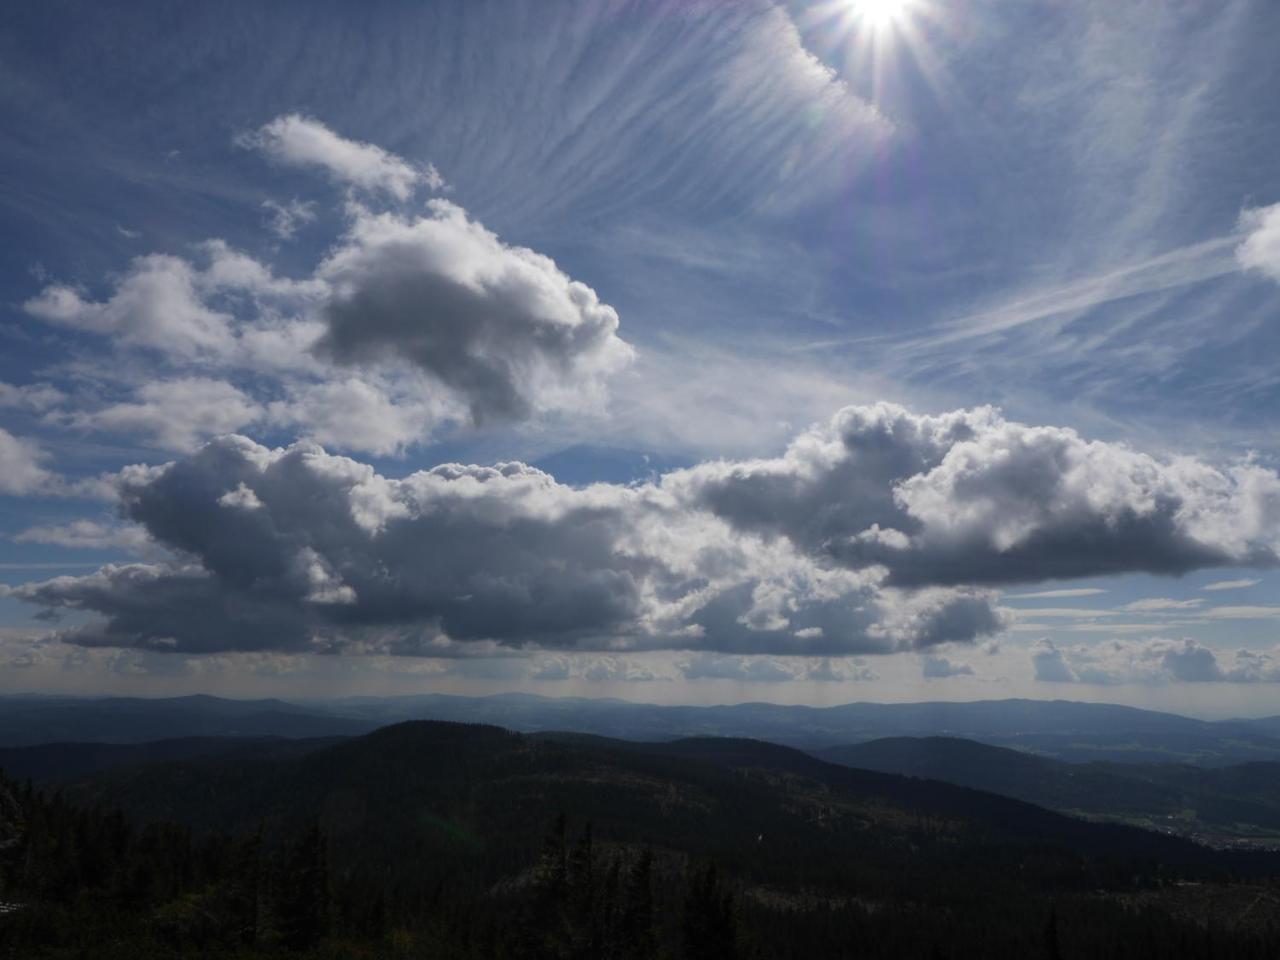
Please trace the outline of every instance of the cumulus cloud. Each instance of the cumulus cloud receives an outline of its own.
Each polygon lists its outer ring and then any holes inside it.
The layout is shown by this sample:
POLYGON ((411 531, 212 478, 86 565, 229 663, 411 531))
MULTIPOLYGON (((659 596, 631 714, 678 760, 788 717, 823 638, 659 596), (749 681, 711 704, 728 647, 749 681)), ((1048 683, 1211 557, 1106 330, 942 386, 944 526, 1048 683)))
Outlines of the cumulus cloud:
POLYGON ((137 389, 135 401, 113 404, 91 412, 76 413, 69 422, 78 428, 148 435, 160 448, 181 451, 193 450, 203 439, 243 428, 259 419, 264 412, 248 395, 226 381, 195 377, 149 383, 137 389))
POLYGON ((1236 250, 1237 259, 1242 268, 1259 272, 1280 283, 1280 203, 1271 206, 1246 210, 1240 215, 1239 228, 1248 234, 1236 250))
POLYGON ((370 378, 348 378, 300 384, 289 387, 287 399, 272 402, 268 408, 268 419, 274 424, 291 429, 303 437, 321 444, 378 455, 396 454, 428 435, 437 423, 460 414, 446 399, 429 395, 424 398, 405 395, 370 378))
POLYGON ((1042 638, 1031 649, 1031 657, 1035 680, 1045 682, 1076 682, 1076 675, 1068 664, 1064 653, 1050 639, 1042 638))
POLYGON ((205 305, 198 288, 200 277, 198 269, 182 258, 161 254, 152 254, 135 259, 108 299, 99 303, 85 298, 80 290, 61 284, 50 285, 23 305, 28 314, 52 324, 115 337, 129 343, 189 357, 226 352, 232 347, 231 316, 205 305))
MULTIPOLYGON (((470 645, 611 652, 669 647, 750 657, 826 657, 935 648, 1001 634, 1014 623, 993 584, 1132 570, 1180 571, 1198 565, 1255 564, 1275 558, 1278 477, 1251 463, 1221 471, 1194 460, 1160 461, 1118 446, 1085 442, 1071 431, 1011 424, 987 408, 930 418, 881 404, 844 409, 828 424, 804 433, 779 459, 705 463, 633 486, 602 484, 574 489, 521 462, 488 467, 445 464, 395 480, 310 442, 272 450, 241 437, 221 437, 167 467, 135 470, 118 479, 123 513, 182 561, 131 565, 17 588, 17 595, 48 608, 71 607, 100 615, 76 634, 76 642, 203 651, 237 649, 372 651, 449 656, 470 645)), ((1274 616, 1275 608, 1232 608, 1153 598, 1131 608, 1220 618, 1274 616)), ((1057 611, 1093 619, 1117 611, 1057 611)), ((1138 624, 1090 625, 1093 629, 1137 630, 1138 624)), ((398 432, 391 428, 378 445, 393 448, 398 432)))
POLYGON ((1239 649, 1230 654, 1209 647, 1195 640, 1153 638, 1142 640, 1113 640, 1101 643, 1060 646, 1046 639, 1039 640, 1031 649, 1031 658, 1036 681, 1109 685, 1125 683, 1156 684, 1182 682, 1270 683, 1280 681, 1280 650, 1266 651, 1239 649))
POLYGON ((967 642, 1005 622, 985 591, 937 588, 916 592, 879 588, 880 572, 827 568, 790 545, 736 532, 717 516, 688 508, 657 485, 568 487, 518 462, 489 467, 444 465, 396 480, 380 476, 370 467, 305 443, 273 451, 240 437, 223 437, 164 469, 139 471, 120 480, 123 512, 183 562, 108 566, 88 577, 64 577, 16 588, 15 595, 45 607, 85 610, 100 617, 73 634, 74 642, 204 652, 232 649, 370 650, 429 655, 466 643, 613 650, 669 647, 810 656, 927 648, 941 642, 967 642))
POLYGON ((278 277, 267 266, 215 239, 199 245, 200 262, 158 253, 135 258, 115 282, 105 301, 88 300, 86 292, 63 284, 51 284, 22 306, 27 314, 51 324, 109 337, 118 347, 143 348, 174 364, 206 367, 230 363, 259 365, 270 356, 257 357, 250 348, 273 332, 278 339, 301 319, 291 315, 306 309, 311 298, 323 295, 323 286, 314 280, 294 281, 278 277))
POLYGON ((337 363, 351 366, 396 364, 403 359, 465 400, 475 422, 524 417, 536 411, 579 407, 586 396, 599 393, 601 379, 623 367, 631 358, 632 349, 617 336, 618 316, 591 288, 564 275, 551 259, 526 248, 507 246, 453 203, 436 199, 429 204, 430 216, 411 219, 388 213, 356 215, 345 243, 320 266, 317 275, 331 292, 322 309, 327 328, 318 350, 337 363))
MULTIPOLYGON (((528 248, 508 245, 454 204, 434 199, 424 215, 378 212, 354 201, 345 205, 346 230, 309 275, 294 279, 216 239, 205 242, 192 259, 157 253, 134 259, 101 300, 65 284, 51 284, 23 305, 27 314, 50 324, 105 337, 131 360, 141 350, 148 364, 159 360, 169 381, 141 386, 137 400, 61 413, 59 421, 82 427, 147 434, 166 449, 187 450, 211 434, 245 428, 269 409, 271 422, 344 450, 385 455, 429 438, 441 425, 519 420, 546 414, 596 413, 604 407, 607 380, 631 361, 634 349, 619 336, 619 315, 587 285, 568 277, 551 259, 528 248), (207 403, 189 404, 199 390, 207 403)), ((50 392, 4 386, 0 405, 50 406, 59 399, 50 392)), ((275 210, 278 228, 287 232, 313 211, 295 203, 275 210)))
POLYGON ((294 113, 276 118, 258 129, 237 138, 239 146, 257 150, 281 164, 320 169, 336 182, 370 192, 381 192, 401 201, 407 200, 419 185, 439 190, 445 183, 431 164, 416 166, 376 145, 352 140, 340 136, 318 121, 294 113))
POLYGON ((849 567, 885 566, 894 585, 1010 583, 1141 571, 1174 574, 1202 567, 1275 564, 1280 543, 1280 475, 1248 461, 1222 470, 1190 458, 1160 460, 1120 445, 1086 440, 1067 428, 1029 426, 1008 421, 990 407, 922 417, 890 404, 846 408, 831 421, 802 435, 777 459, 702 464, 667 479, 672 489, 741 529, 784 538, 849 567))
POLYGON ((115 474, 106 474, 96 477, 72 479, 48 469, 44 464, 50 459, 48 454, 35 440, 19 437, 0 427, 0 495, 43 497, 69 497, 99 500, 114 500, 120 477, 115 474))
POLYGON ((41 465, 47 457, 43 450, 33 441, 17 437, 0 427, 0 494, 20 496, 47 490, 54 476, 41 465))

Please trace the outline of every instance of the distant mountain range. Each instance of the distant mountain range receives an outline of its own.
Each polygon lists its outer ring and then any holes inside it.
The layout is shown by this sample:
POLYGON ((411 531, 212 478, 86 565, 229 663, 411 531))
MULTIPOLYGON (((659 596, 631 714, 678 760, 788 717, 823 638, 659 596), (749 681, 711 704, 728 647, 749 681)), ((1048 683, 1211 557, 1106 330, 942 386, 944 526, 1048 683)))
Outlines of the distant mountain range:
POLYGON ((400 721, 419 719, 488 723, 524 732, 562 730, 639 741, 654 741, 703 736, 750 737, 813 751, 888 737, 946 736, 968 739, 1068 761, 1173 762, 1212 766, 1254 761, 1280 761, 1280 717, 1213 722, 1122 706, 1064 701, 1018 700, 900 704, 854 703, 826 708, 749 702, 730 706, 665 706, 604 699, 546 698, 519 693, 476 698, 433 694, 419 696, 294 702, 279 700, 233 700, 204 696, 163 699, 103 698, 0 697, 0 747, 60 742, 133 743, 188 737, 295 738, 354 736, 400 721))
POLYGON ((346 736, 369 732, 370 723, 278 700, 236 700, 202 695, 162 699, 126 698, 0 697, 0 746, 24 746, 56 742, 134 743, 188 737, 287 737, 346 736))

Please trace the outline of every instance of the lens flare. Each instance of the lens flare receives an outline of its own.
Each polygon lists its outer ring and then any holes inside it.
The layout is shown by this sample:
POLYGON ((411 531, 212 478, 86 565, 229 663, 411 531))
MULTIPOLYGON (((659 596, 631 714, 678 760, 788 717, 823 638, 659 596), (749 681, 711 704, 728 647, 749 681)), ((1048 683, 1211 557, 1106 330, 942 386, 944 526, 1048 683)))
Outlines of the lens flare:
POLYGON ((915 4, 914 0, 850 0, 851 12, 868 26, 877 29, 894 26, 910 14, 912 8, 915 4))

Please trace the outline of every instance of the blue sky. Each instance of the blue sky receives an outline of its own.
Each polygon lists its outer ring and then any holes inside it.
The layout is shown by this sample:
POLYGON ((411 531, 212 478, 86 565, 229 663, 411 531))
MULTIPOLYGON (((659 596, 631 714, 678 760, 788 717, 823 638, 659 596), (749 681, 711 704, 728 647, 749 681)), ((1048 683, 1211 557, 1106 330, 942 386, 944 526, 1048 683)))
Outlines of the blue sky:
POLYGON ((0 14, 0 311, 0 685, 7 690, 275 693, 525 690, 677 701, 973 698, 1012 695, 1110 699, 1213 714, 1273 712, 1280 671, 1280 611, 1274 568, 1280 543, 1280 169, 1277 165, 1280 11, 1273 3, 709 2, 45 4, 0 14))

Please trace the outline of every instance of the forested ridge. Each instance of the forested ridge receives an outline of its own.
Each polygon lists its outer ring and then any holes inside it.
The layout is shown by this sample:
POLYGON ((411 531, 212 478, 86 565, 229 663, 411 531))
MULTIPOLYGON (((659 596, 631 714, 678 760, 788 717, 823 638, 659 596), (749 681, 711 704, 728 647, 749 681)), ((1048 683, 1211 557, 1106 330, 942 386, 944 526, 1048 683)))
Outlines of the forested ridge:
POLYGON ((1197 826, 1269 839, 1280 839, 1280 763, 1258 762, 1209 767, 1170 763, 1064 762, 1056 759, 952 737, 898 738, 876 740, 819 751, 821 758, 857 768, 931 778, 1023 799, 1047 808, 1182 827, 1188 832, 1197 826))
POLYGON ((1013 800, 943 784, 835 767, 772 744, 711 739, 653 746, 524 736, 490 727, 410 722, 301 755, 212 756, 114 771, 57 789, 4 780, 0 795, 0 949, 9 957, 736 957, 1273 957, 1280 954, 1274 858, 1219 853, 1143 831, 1081 823, 1013 800))

